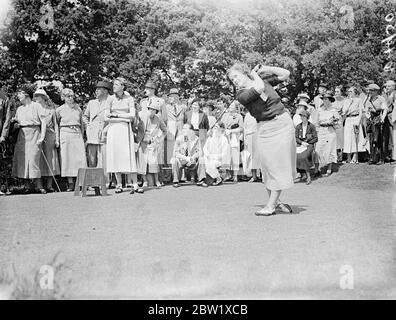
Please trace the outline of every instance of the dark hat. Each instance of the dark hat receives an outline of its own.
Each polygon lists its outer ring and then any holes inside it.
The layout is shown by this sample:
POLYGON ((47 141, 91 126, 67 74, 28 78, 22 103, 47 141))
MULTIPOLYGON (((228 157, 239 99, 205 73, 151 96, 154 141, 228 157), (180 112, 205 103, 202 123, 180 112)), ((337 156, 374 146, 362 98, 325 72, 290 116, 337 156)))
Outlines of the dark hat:
POLYGON ((324 93, 323 99, 326 98, 330 100, 332 102, 336 101, 335 100, 335 98, 333 97, 334 96, 328 93, 326 93, 325 95, 324 93))
POLYGON ((155 90, 156 88, 157 90, 157 87, 155 83, 152 81, 150 80, 146 82, 145 87, 146 88, 150 88, 155 90))
POLYGON ((175 88, 171 88, 169 94, 170 95, 175 94, 179 95, 179 89, 175 88))
POLYGON ((304 110, 300 112, 300 117, 306 117, 308 120, 310 116, 310 113, 306 110, 304 110))
POLYGON ((110 91, 111 91, 113 87, 111 82, 106 81, 98 81, 96 85, 96 88, 104 88, 110 91))
POLYGON ((20 86, 18 90, 18 92, 24 92, 32 99, 34 94, 34 90, 32 86, 27 84, 23 84, 25 85, 20 86))
POLYGON ((373 83, 371 85, 370 83, 367 87, 368 90, 380 90, 380 88, 377 84, 373 83))

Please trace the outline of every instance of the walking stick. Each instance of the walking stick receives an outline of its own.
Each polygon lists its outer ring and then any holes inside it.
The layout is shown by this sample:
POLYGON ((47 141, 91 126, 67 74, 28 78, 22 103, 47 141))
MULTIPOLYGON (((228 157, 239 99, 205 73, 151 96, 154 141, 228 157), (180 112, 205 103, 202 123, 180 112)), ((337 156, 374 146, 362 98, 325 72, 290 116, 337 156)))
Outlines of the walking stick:
POLYGON ((55 177, 50 165, 49 164, 49 163, 42 149, 42 146, 39 146, 41 152, 47 165, 52 176, 54 180, 58 190, 58 192, 61 192, 60 188, 55 177))
POLYGON ((359 163, 358 158, 358 152, 359 152, 358 148, 359 132, 359 128, 360 130, 359 126, 361 125, 356 125, 355 124, 354 129, 356 144, 356 163, 359 163))

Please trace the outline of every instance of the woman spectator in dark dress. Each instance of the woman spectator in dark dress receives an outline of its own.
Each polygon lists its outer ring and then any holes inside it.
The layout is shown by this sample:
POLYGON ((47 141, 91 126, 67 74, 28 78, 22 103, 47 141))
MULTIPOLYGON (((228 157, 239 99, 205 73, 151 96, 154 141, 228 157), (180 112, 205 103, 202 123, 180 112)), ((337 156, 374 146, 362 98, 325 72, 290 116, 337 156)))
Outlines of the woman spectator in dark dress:
POLYGON ((314 145, 318 140, 317 133, 314 125, 308 121, 310 115, 308 111, 305 110, 300 112, 302 123, 298 124, 295 130, 296 135, 297 149, 297 170, 301 171, 307 175, 301 179, 306 180, 306 184, 309 185, 311 182, 310 169, 313 165, 312 160, 312 156, 314 149, 314 145))

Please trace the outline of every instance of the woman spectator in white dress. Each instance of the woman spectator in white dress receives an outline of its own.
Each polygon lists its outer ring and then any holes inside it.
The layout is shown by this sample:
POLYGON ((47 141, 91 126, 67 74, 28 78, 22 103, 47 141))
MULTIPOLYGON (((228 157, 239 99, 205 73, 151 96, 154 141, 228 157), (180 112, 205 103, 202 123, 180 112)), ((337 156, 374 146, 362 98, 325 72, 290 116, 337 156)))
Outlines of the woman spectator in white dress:
POLYGON ((137 115, 135 108, 134 100, 132 96, 125 94, 126 82, 124 78, 119 77, 115 79, 113 84, 114 98, 110 104, 110 108, 106 110, 104 114, 105 120, 109 122, 107 133, 106 160, 108 173, 114 173, 116 178, 116 188, 115 192, 119 193, 123 192, 122 185, 122 174, 130 175, 133 183, 131 194, 138 190, 137 177, 136 151, 134 137, 131 124, 137 115))
POLYGON ((325 177, 329 176, 332 172, 332 164, 337 162, 337 143, 336 128, 339 124, 340 117, 338 113, 332 106, 332 102, 334 102, 334 97, 327 93, 322 96, 322 102, 321 106, 318 111, 318 122, 319 126, 318 135, 318 140, 316 148, 316 152, 318 156, 319 164, 320 169, 327 166, 326 174, 322 175, 325 177))
POLYGON ((364 146, 365 141, 362 128, 361 121, 363 113, 363 105, 360 98, 358 96, 357 88, 352 86, 348 90, 348 98, 344 102, 342 110, 342 115, 345 119, 344 136, 344 151, 347 155, 346 163, 358 163, 358 152, 363 152, 367 150, 364 146))
POLYGON ((46 177, 46 192, 54 192, 53 185, 53 175, 60 175, 60 168, 57 148, 59 148, 59 129, 55 113, 55 106, 44 89, 39 89, 35 91, 34 96, 35 101, 39 103, 42 107, 42 118, 45 128, 45 137, 42 146, 42 150, 40 168, 42 177, 46 177))
POLYGON ((258 172, 260 168, 260 163, 259 154, 257 148, 258 135, 257 128, 257 122, 255 118, 251 115, 248 110, 244 119, 244 146, 250 154, 251 158, 251 171, 252 177, 249 182, 254 182, 258 180, 258 172))
POLYGON ((59 107, 55 111, 57 121, 59 126, 59 132, 61 160, 61 177, 67 177, 67 183, 68 181, 67 191, 73 191, 73 179, 77 176, 79 168, 87 167, 85 148, 83 137, 83 131, 84 129, 82 117, 82 110, 74 101, 74 92, 68 88, 64 88, 61 93, 61 97, 66 103, 59 107))

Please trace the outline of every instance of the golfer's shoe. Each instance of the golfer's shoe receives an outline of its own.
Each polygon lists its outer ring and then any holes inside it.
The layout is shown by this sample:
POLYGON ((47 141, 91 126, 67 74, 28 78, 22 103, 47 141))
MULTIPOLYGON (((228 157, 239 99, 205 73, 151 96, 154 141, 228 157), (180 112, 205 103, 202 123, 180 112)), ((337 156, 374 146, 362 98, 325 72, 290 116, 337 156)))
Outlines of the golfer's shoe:
POLYGON ((283 203, 280 201, 278 201, 276 207, 276 209, 284 213, 293 213, 293 211, 290 205, 283 203))
POLYGON ((266 206, 260 210, 255 212, 255 215, 258 216, 269 216, 274 215, 276 214, 275 209, 272 209, 266 206))

